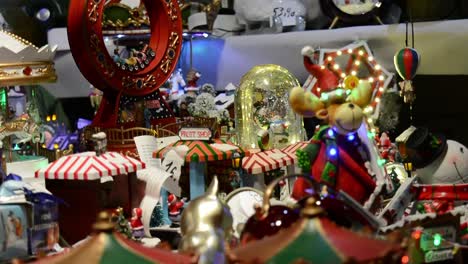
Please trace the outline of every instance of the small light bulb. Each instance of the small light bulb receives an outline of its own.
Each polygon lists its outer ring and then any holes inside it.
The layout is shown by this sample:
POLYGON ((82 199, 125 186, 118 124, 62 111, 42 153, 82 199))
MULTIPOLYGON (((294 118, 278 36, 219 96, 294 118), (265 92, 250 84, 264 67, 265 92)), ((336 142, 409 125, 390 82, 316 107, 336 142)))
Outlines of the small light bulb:
POLYGON ((322 91, 321 90, 320 86, 319 88, 318 86, 316 90, 318 91, 316 92, 318 92, 322 91))
POLYGON ((322 70, 326 68, 324 67, 326 66, 322 65, 320 67, 322 70))
POLYGON ((359 50, 358 54, 361 56, 365 53, 361 50, 359 50))
POLYGON ((368 59, 368 61, 372 62, 374 59, 372 56, 369 56, 368 59))
POLYGON ((384 80, 384 76, 382 75, 381 75, 378 77, 380 81, 383 81, 384 80))
POLYGON ((337 154, 337 150, 335 148, 331 148, 329 151, 329 153, 331 156, 335 156, 337 154))
POLYGON ((368 123, 372 123, 373 122, 372 118, 369 118, 367 119, 368 123))
POLYGON ((374 78, 372 77, 371 77, 367 80, 370 82, 374 82, 374 78))
POLYGON ((371 131, 374 138, 376 130, 377 129, 373 128, 371 129, 371 131))
POLYGON ((384 87, 380 87, 379 90, 380 92, 384 92, 384 87))
POLYGON ((339 56, 342 55, 342 51, 337 51, 337 55, 339 56))
POLYGON ((381 67, 378 63, 375 67, 376 70, 380 70, 381 68, 381 67))
POLYGON ((355 76, 357 75, 357 72, 353 70, 351 73, 354 77, 355 76))
POLYGON ((378 96, 376 99, 375 97, 375 102, 378 103, 380 102, 380 98, 378 96))
POLYGON ((358 66, 360 65, 360 61, 356 60, 358 61, 355 61, 355 65, 358 66))
POLYGON ((348 53, 352 53, 354 51, 352 49, 348 49, 347 51, 348 53))
POLYGON ((332 61, 333 58, 330 56, 328 56, 327 59, 328 61, 332 61))
POLYGON ((341 75, 341 78, 345 78, 346 76, 346 74, 345 73, 341 73, 340 77, 341 75))
POLYGON ((327 134, 329 135, 327 136, 333 137, 334 135, 334 133, 332 129, 328 129, 327 134))
POLYGON ((341 67, 337 64, 334 64, 333 67, 336 71, 337 70, 341 67))
POLYGON ((353 141, 355 139, 355 135, 353 134, 349 134, 347 137, 348 141, 353 141))

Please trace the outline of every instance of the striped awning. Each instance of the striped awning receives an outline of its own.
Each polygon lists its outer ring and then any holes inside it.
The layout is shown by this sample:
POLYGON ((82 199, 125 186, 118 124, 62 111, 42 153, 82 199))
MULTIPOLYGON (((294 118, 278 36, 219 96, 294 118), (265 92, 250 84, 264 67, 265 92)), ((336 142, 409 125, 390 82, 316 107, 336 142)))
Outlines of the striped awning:
POLYGON ((231 146, 231 149, 227 150, 224 150, 220 148, 213 147, 210 142, 204 141, 182 141, 182 140, 171 144, 162 149, 157 151, 153 153, 153 157, 163 159, 166 153, 175 147, 182 146, 187 146, 188 150, 185 156, 185 162, 200 162, 217 161, 231 159, 234 153, 239 153, 241 157, 245 157, 247 153, 239 147, 232 144, 227 143, 220 141, 215 141, 215 143, 220 144, 225 144, 231 146))
POLYGON ((292 155, 279 149, 274 149, 266 151, 255 153, 250 156, 243 159, 242 164, 242 168, 250 174, 258 174, 263 172, 267 172, 273 170, 278 169, 282 167, 290 165, 294 163, 295 157, 292 155))
POLYGON ((302 141, 302 142, 295 143, 286 147, 281 149, 283 151, 287 153, 292 154, 295 156, 297 150, 299 149, 303 149, 310 143, 306 141, 302 141))
POLYGON ((108 176, 113 176, 135 172, 146 167, 143 162, 116 152, 107 152, 97 157, 95 152, 86 152, 63 157, 50 164, 46 167, 35 172, 35 178, 72 180, 94 180, 108 176))

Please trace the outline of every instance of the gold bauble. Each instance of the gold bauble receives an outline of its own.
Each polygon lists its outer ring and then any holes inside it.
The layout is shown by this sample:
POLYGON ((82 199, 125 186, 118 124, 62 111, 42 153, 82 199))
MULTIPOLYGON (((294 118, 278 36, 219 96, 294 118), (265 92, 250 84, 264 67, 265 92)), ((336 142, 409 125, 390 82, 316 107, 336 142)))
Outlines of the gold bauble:
POLYGON ((271 142, 267 145, 273 148, 279 148, 303 140, 302 129, 302 118, 294 113, 290 107, 288 97, 291 90, 295 87, 300 86, 298 80, 286 69, 278 65, 267 64, 265 65, 259 65, 254 67, 242 77, 240 85, 236 92, 235 103, 236 128, 238 133, 239 145, 244 148, 260 148, 261 141, 258 137, 258 133, 263 130, 268 130, 273 123, 283 125, 284 123, 284 131, 283 136, 288 139, 279 141, 273 132, 270 130, 270 138, 271 142))

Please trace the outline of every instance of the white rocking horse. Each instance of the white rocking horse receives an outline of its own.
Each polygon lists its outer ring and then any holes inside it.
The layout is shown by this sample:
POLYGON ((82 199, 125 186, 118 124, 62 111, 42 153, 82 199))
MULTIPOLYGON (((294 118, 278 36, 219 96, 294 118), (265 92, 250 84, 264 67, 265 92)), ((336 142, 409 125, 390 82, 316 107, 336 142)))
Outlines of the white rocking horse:
POLYGON ((174 71, 170 79, 171 87, 171 93, 169 97, 170 101, 176 101, 178 100, 180 96, 184 94, 184 88, 186 85, 185 81, 183 77, 181 69, 177 69, 179 70, 174 71))

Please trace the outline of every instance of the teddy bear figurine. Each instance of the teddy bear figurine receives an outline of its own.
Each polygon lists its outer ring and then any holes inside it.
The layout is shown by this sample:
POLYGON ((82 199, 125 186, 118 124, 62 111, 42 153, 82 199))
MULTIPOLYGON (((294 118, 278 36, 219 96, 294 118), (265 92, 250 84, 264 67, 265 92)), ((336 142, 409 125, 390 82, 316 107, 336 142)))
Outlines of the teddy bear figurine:
MULTIPOLYGON (((340 87, 338 78, 329 69, 323 69, 312 61, 310 57, 314 50, 306 46, 302 51, 305 68, 316 78, 321 90, 316 94, 297 86, 291 91, 289 100, 292 109, 297 113, 307 117, 315 117, 322 120, 327 125, 320 128, 314 135, 308 146, 297 153, 300 165, 304 173, 309 173, 316 180, 338 190, 342 190, 359 202, 364 204, 377 186, 366 166, 371 159, 368 149, 358 136, 357 131, 363 124, 363 109, 370 103, 372 96, 372 85, 366 81, 361 81, 353 90, 347 90, 340 87)), ((306 196, 309 185, 304 179, 300 178, 295 181, 292 196, 296 201, 306 196)))

